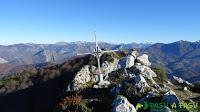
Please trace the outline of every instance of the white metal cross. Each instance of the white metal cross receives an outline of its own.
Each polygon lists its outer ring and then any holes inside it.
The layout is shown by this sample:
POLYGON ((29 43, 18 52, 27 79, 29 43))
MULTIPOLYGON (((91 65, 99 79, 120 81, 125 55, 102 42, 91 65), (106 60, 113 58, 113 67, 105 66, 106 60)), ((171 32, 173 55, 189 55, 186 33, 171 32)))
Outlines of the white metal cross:
POLYGON ((103 73, 102 75, 101 70, 100 66, 101 68, 100 63, 100 59, 103 53, 114 52, 119 50, 111 50, 103 51, 99 48, 96 36, 96 32, 94 32, 95 42, 95 46, 96 44, 94 51, 95 52, 88 53, 76 54, 79 55, 85 55, 90 54, 94 55, 97 59, 98 68, 99 82, 102 82, 103 80, 103 73))

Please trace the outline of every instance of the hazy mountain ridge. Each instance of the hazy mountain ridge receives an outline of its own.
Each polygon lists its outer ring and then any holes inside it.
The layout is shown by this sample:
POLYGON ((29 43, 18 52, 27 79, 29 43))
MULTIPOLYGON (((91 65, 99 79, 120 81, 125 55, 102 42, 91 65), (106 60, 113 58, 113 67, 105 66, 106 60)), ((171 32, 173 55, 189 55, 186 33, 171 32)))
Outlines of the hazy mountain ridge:
MULTIPOLYGON (((177 42, 166 44, 162 43, 150 44, 152 43, 140 44, 135 43, 125 44, 112 44, 104 42, 101 42, 99 46, 102 48, 111 49, 125 49, 136 48, 140 49, 140 52, 147 53, 150 57, 150 61, 151 61, 153 65, 159 65, 167 68, 169 73, 183 78, 192 82, 200 80, 200 41, 193 42, 183 41, 177 41, 177 42)), ((65 42, 59 42, 55 44, 35 44, 31 43, 25 44, 20 44, 5 46, 0 46, 0 57, 8 62, 8 63, 5 64, 24 65, 29 65, 41 63, 46 63, 54 61, 57 62, 62 62, 66 60, 66 59, 74 56, 78 53, 82 53, 94 51, 93 50, 95 43, 91 42, 84 42, 78 41, 80 42, 73 42, 69 43, 65 42)), ((0 70, 0 74, 2 73, 0 70)), ((11 70, 14 71, 16 70, 11 70)))
MULTIPOLYGON (((31 43, 23 44, 19 44, 4 46, 0 46, 0 56, 2 59, 7 60, 7 62, 7 63, 12 64, 22 65, 29 64, 41 63, 55 61, 64 61, 66 58, 71 57, 77 54, 78 53, 92 52, 95 45, 95 43, 91 42, 73 42, 69 43, 63 42, 59 42, 55 44, 35 44, 31 43)), ((149 44, 139 44, 135 43, 125 44, 113 44, 102 42, 99 45, 100 47, 110 49, 129 48, 135 47, 133 48, 141 48, 149 46, 149 44)), ((4 62, 5 63, 6 61, 4 61, 4 62)))

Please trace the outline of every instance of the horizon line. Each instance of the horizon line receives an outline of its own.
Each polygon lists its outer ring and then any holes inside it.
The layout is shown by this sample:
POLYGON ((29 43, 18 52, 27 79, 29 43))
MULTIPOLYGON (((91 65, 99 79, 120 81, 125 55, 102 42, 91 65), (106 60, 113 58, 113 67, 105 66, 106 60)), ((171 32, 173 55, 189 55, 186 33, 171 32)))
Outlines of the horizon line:
MULTIPOLYGON (((43 45, 58 44, 62 44, 67 43, 65 44, 70 43, 96 43, 92 41, 73 41, 69 42, 63 41, 59 41, 57 42, 49 43, 45 43, 31 42, 20 42, 22 43, 18 42, 20 43, 5 44, 0 43, 1 46, 8 46, 13 45, 26 44, 30 44, 43 45)), ((136 42, 122 43, 115 43, 111 42, 99 41, 99 43, 103 43, 114 44, 118 45, 123 44, 133 44, 131 43, 140 44, 155 44, 159 43, 168 44, 182 41, 189 42, 193 42, 191 43, 196 42, 200 42, 200 40, 195 41, 181 40, 177 40, 179 41, 167 42, 136 42)))

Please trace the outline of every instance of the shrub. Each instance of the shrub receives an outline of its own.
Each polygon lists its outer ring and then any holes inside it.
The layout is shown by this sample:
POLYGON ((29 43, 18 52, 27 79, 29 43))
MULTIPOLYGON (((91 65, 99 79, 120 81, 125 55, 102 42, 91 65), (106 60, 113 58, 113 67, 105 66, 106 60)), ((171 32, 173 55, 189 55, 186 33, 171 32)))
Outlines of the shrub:
POLYGON ((118 57, 120 58, 124 57, 128 54, 128 50, 122 49, 119 50, 121 51, 117 53, 118 57))
POLYGON ((101 57, 100 62, 108 61, 109 62, 113 62, 114 60, 114 54, 112 53, 104 53, 101 57))
POLYGON ((152 67, 152 70, 157 74, 157 78, 156 76, 155 81, 159 82, 157 83, 162 83, 166 82, 167 78, 166 74, 166 70, 164 68, 158 67, 152 67))
POLYGON ((123 80, 124 82, 125 77, 123 73, 124 73, 123 69, 118 69, 120 70, 117 70, 109 74, 109 76, 108 80, 113 83, 121 83, 122 85, 123 80))
POLYGON ((75 97, 74 95, 70 96, 67 96, 63 98, 59 104, 59 106, 62 110, 66 110, 69 106, 76 106, 80 104, 82 99, 82 96, 80 96, 76 94, 75 93, 75 97))
POLYGON ((197 82, 193 84, 195 85, 192 87, 191 86, 191 91, 195 92, 196 93, 200 93, 200 81, 197 82))
POLYGON ((59 104, 58 103, 59 108, 54 109, 59 112, 65 111, 68 112, 92 112, 92 109, 88 108, 85 102, 83 101, 82 100, 82 96, 75 94, 76 95, 66 96, 64 97, 59 104))

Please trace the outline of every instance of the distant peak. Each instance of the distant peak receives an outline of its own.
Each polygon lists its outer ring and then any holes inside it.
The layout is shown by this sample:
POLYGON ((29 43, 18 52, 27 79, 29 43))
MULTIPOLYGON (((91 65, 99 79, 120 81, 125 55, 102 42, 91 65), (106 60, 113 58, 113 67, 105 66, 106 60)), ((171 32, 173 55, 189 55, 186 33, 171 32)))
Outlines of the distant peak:
POLYGON ((200 40, 195 41, 198 43, 200 43, 200 40))

